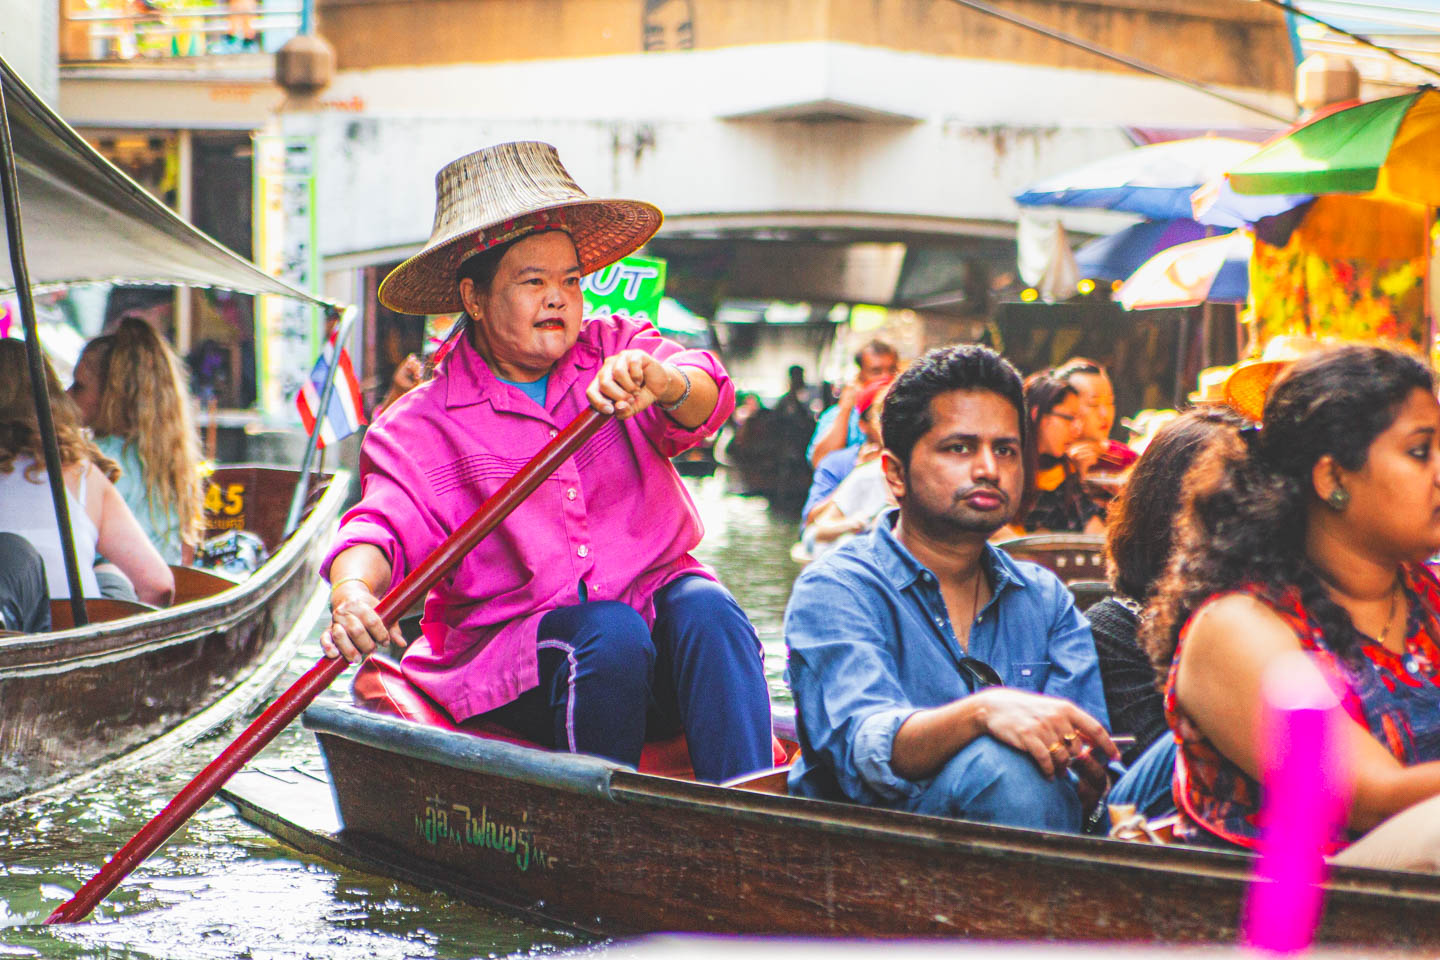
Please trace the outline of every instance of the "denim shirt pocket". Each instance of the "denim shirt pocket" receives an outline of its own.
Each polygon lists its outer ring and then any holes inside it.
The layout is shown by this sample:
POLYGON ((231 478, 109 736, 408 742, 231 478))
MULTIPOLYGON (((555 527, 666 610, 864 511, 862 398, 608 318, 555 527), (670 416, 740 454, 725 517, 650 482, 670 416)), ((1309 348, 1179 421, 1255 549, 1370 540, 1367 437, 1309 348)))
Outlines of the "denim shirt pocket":
POLYGON ((1014 688, 1034 692, 1040 692, 1044 687, 1051 664, 1047 660, 1037 662, 1017 662, 1010 665, 1008 684, 1014 688))

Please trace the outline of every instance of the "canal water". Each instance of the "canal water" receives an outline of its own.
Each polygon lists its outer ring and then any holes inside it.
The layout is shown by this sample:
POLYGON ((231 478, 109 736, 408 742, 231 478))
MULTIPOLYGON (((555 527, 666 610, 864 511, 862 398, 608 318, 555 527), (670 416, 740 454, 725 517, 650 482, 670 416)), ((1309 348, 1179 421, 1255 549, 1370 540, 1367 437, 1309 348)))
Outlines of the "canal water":
MULTIPOLYGON (((242 822, 223 803, 212 801, 118 889, 85 924, 49 928, 37 926, 228 743, 235 730, 200 743, 151 766, 88 784, 74 795, 38 800, 0 811, 0 960, 13 957, 106 958, 170 958, 270 960, 389 958, 492 958, 594 948, 582 938, 434 893, 304 857, 242 822)), ((722 475, 687 481, 708 531, 696 555, 713 566, 749 613, 765 645, 772 697, 789 700, 779 673, 783 670, 782 614, 797 568, 788 555, 796 533, 795 519, 770 512, 764 500, 729 494, 722 475)), ((284 765, 318 760, 314 739, 296 723, 261 754, 258 762, 284 765)), ((315 661, 317 643, 300 652, 282 683, 288 685, 315 661)))

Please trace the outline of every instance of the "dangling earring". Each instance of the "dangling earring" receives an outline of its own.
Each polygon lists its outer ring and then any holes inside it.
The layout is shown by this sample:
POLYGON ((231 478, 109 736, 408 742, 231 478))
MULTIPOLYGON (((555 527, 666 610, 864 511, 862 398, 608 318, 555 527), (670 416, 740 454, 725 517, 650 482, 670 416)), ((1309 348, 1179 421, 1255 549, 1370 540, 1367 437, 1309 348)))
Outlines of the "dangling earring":
POLYGON ((1327 505, 1333 510, 1337 512, 1342 512, 1348 505, 1350 501, 1350 494, 1342 487, 1337 486, 1326 499, 1327 505))

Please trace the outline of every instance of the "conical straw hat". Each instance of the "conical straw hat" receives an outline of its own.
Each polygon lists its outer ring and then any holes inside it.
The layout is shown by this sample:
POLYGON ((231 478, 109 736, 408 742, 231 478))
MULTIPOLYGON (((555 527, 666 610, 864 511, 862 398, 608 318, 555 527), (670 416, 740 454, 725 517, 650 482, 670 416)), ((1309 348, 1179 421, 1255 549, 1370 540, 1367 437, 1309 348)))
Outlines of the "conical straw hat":
POLYGON ((1281 335, 1273 338, 1266 346, 1260 358, 1237 365, 1224 384, 1225 401, 1232 409, 1251 420, 1260 421, 1269 389, 1280 375, 1298 360, 1321 348, 1321 344, 1310 337, 1299 335, 1281 335))
POLYGON ((561 229, 570 234, 578 252, 582 272, 587 274, 615 262, 642 246, 659 228, 663 216, 657 207, 640 201, 589 198, 566 172, 553 145, 537 142, 511 142, 488 147, 455 160, 440 170, 436 177, 437 206, 431 237, 423 250, 396 268, 383 281, 378 292, 380 301, 391 310, 412 314, 433 314, 462 311, 456 271, 468 257, 540 229, 561 229))

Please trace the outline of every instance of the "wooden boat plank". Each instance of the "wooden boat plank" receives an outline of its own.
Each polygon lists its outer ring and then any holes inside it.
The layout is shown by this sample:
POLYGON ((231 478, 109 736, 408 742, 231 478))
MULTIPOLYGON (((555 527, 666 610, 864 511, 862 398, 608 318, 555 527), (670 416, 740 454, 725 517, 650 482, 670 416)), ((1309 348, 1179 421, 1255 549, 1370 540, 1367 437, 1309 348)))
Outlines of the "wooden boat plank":
MULTIPOLYGON (((747 792, 642 775, 592 758, 561 756, 422 727, 348 708, 326 706, 307 711, 306 724, 317 731, 334 781, 348 841, 425 875, 456 877, 502 902, 534 908, 565 924, 612 933, 669 930, 875 936, 955 936, 1001 939, 1233 942, 1251 860, 1245 855, 1065 836, 747 792)), ((1322 935, 1332 943, 1434 946, 1439 942, 1440 878, 1352 870, 1336 872, 1322 935)))
MULTIPOLYGON (((398 880, 423 889, 443 891, 466 901, 519 914, 554 927, 553 919, 524 906, 503 902, 472 886, 457 882, 457 878, 411 869, 397 862, 394 850, 350 836, 343 831, 335 807, 331 784, 323 768, 271 768, 252 765, 234 776, 216 795, 232 807, 240 818, 300 852, 355 870, 398 880)), ((574 932, 593 933, 597 931, 570 927, 574 932)))

